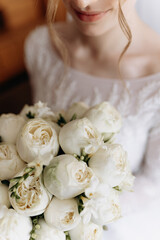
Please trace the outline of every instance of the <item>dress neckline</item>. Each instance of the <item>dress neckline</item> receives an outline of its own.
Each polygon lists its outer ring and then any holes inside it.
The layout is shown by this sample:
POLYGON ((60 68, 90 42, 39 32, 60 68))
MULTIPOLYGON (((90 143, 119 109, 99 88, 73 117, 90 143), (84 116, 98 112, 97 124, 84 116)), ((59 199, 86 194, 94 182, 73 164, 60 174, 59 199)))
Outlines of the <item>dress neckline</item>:
MULTIPOLYGON (((108 77, 104 78, 106 77, 95 76, 85 72, 83 72, 70 66, 68 66, 68 68, 69 72, 73 72, 74 74, 82 76, 84 78, 92 79, 100 81, 109 81, 122 83, 122 81, 120 79, 116 78, 110 78, 108 77)), ((158 73, 151 74, 147 76, 136 78, 128 79, 124 79, 125 82, 129 83, 134 82, 149 81, 154 79, 154 80, 159 78, 160 80, 160 72, 156 72, 158 73)), ((61 64, 64 68, 64 65, 63 60, 59 57, 57 53, 55 51, 55 56, 56 54, 57 59, 61 64)))
MULTIPOLYGON (((122 83, 122 81, 120 79, 116 78, 109 78, 95 76, 85 72, 81 72, 81 71, 76 69, 69 66, 68 69, 74 73, 82 76, 86 78, 86 77, 92 79, 105 81, 109 81, 122 83)), ((160 80, 160 72, 158 72, 147 76, 146 76, 138 78, 128 79, 124 79, 125 82, 130 83, 128 82, 147 81, 152 80, 157 78, 158 80, 158 76, 160 80)), ((62 63, 63 65, 63 62, 60 58, 60 60, 62 63)))
MULTIPOLYGON (((100 80, 103 81, 109 81, 122 83, 121 79, 115 78, 103 77, 92 75, 88 73, 81 71, 70 66, 68 66, 69 71, 74 72, 72 73, 77 74, 83 76, 85 78, 87 77, 88 79, 92 79, 100 81, 100 80)), ((145 81, 149 81, 154 79, 152 78, 156 79, 158 76, 160 80, 160 72, 158 72, 156 73, 145 76, 137 78, 125 79, 123 80, 128 83, 130 82, 145 81)), ((56 48, 53 53, 59 62, 64 67, 64 63, 62 59, 60 57, 56 51, 56 48)), ((53 45, 52 48, 53 50, 53 45)))

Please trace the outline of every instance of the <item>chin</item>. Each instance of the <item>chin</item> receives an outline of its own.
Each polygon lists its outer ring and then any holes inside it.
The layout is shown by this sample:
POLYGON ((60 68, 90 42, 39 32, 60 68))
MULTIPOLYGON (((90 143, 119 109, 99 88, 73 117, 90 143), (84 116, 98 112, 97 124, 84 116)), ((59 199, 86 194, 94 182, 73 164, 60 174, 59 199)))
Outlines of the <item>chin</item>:
POLYGON ((109 28, 102 28, 98 26, 93 26, 94 25, 90 26, 78 26, 79 29, 81 33, 87 36, 94 37, 95 37, 105 34, 108 30, 109 32, 109 28))

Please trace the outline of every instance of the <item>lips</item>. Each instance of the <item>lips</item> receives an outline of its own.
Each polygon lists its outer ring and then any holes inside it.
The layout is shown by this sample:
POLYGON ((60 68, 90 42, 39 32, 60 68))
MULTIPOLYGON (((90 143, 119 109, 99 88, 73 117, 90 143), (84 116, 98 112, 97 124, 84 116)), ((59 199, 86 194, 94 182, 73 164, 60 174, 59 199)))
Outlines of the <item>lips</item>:
POLYGON ((94 22, 99 20, 105 15, 107 11, 101 12, 86 12, 78 11, 74 9, 75 12, 77 16, 81 21, 88 22, 94 22))

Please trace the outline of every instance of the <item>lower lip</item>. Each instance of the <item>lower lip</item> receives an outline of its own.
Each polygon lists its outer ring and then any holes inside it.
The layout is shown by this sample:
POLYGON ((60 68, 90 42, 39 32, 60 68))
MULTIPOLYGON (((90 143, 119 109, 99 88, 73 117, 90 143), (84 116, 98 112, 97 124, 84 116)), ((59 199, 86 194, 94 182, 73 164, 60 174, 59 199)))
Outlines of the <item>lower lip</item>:
POLYGON ((100 14, 87 15, 80 13, 76 11, 75 10, 76 14, 81 21, 86 22, 94 22, 100 20, 102 17, 103 19, 103 17, 106 13, 107 12, 98 13, 100 14))

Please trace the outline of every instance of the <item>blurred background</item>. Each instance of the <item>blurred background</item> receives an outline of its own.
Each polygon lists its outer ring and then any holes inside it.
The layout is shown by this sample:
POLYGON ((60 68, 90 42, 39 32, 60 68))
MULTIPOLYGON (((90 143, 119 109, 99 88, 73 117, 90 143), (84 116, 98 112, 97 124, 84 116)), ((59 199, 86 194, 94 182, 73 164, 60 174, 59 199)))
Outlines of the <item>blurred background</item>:
MULTIPOLYGON (((0 113, 6 113, 11 112, 18 113, 25 103, 30 104, 32 103, 31 89, 29 83, 29 77, 26 71, 24 63, 24 43, 27 36, 35 27, 45 24, 45 17, 47 0, 0 0, 0 113)), ((63 5, 61 1, 56 17, 56 21, 65 21, 65 10, 63 5)))
MULTIPOLYGON (((37 26, 45 24, 45 17, 47 0, 0 0, 0 113, 6 113, 11 112, 18 113, 25 103, 30 104, 32 103, 31 89, 29 83, 29 77, 26 71, 24 63, 24 54, 23 50, 24 46, 24 42, 29 32, 33 30, 37 26)), ((142 19, 158 32, 160 33, 160 28, 159 24, 160 20, 160 16, 159 12, 160 6, 160 0, 137 0, 137 9, 138 13, 142 19)), ((64 21, 66 17, 65 10, 62 1, 60 3, 56 18, 56 21, 64 21)))

